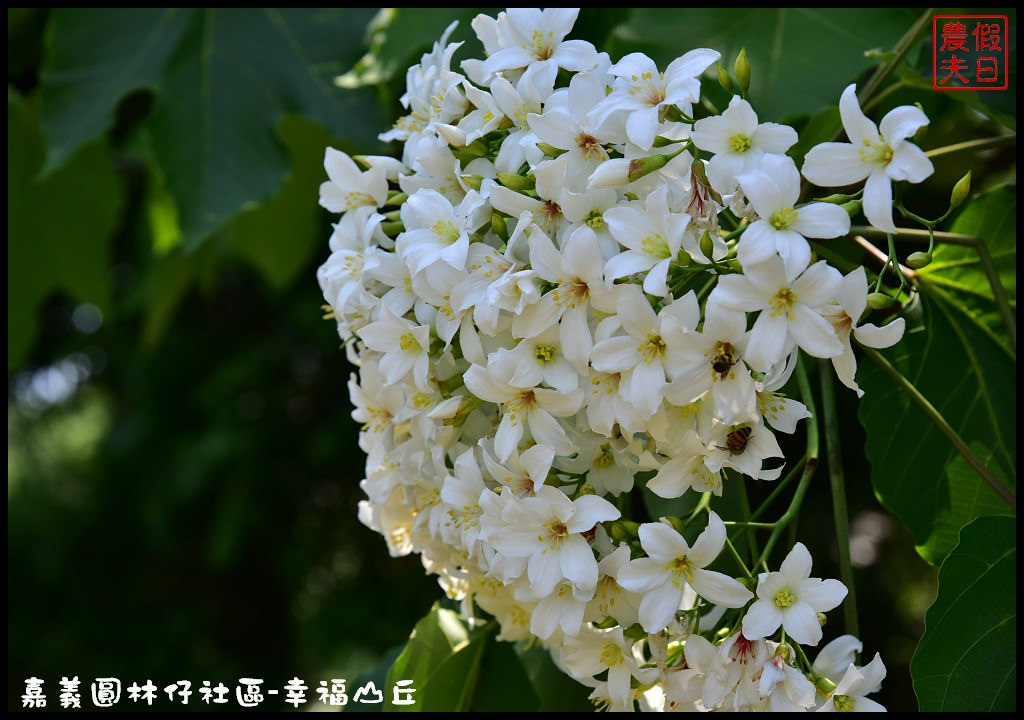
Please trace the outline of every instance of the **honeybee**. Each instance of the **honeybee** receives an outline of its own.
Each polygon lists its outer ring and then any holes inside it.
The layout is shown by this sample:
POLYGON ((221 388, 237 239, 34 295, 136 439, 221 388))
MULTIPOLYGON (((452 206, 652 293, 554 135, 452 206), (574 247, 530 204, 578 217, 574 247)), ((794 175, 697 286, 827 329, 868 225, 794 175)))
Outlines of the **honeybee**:
POLYGON ((731 455, 739 455, 744 452, 751 436, 752 432, 752 428, 748 425, 740 426, 726 435, 726 447, 718 446, 714 446, 719 449, 728 450, 731 455))
POLYGON ((711 363, 713 371, 723 380, 725 379, 731 369, 736 363, 732 355, 733 349, 731 345, 727 343, 719 346, 717 353, 711 363))

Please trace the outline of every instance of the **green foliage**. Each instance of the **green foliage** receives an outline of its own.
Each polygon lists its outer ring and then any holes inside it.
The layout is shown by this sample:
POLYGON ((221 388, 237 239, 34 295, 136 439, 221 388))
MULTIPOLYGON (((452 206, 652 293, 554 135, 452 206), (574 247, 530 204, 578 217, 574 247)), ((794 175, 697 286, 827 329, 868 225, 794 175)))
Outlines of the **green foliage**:
MULTIPOLYGON (((1015 386, 1015 361, 999 338, 998 315, 994 316, 991 286, 978 262, 976 249, 970 247, 942 246, 936 251, 937 261, 919 274, 921 292, 919 308, 909 318, 905 338, 886 354, 890 361, 932 403, 1002 484, 1015 488, 1016 447, 1014 438, 1015 414, 1013 395, 1005 390, 1015 386)), ((919 551, 928 562, 939 564, 956 543, 960 528, 976 517, 1006 511, 1005 503, 989 488, 941 432, 879 368, 868 362, 862 367, 861 384, 866 393, 859 415, 868 435, 866 450, 872 464, 872 481, 881 502, 904 521, 917 537, 919 551)), ((1004 205, 1008 200, 1005 187, 970 202, 955 227, 976 232, 994 255, 1000 255, 1004 275, 1015 252, 1015 223, 1011 206, 1009 216, 1004 205)), ((1011 291, 1015 287, 1012 278, 1007 278, 1011 291)))
POLYGON ((1008 516, 980 517, 964 527, 957 545, 943 563, 939 573, 938 595, 925 617, 926 630, 911 665, 914 683, 922 711, 1016 711, 1015 663, 1016 637, 1016 519, 1008 516))
POLYGON ((844 87, 876 62, 865 55, 865 50, 875 47, 892 47, 917 17, 914 10, 891 8, 771 8, 742 9, 728 8, 692 10, 637 8, 626 23, 616 28, 609 51, 614 59, 631 51, 644 51, 663 66, 689 48, 710 47, 720 51, 728 65, 745 45, 752 71, 749 98, 762 120, 776 121, 788 115, 816 112, 827 105, 836 103, 844 87))
POLYGON ((370 92, 342 91, 332 85, 332 79, 359 56, 363 30, 372 13, 368 10, 240 9, 138 9, 113 12, 68 9, 55 11, 50 33, 50 57, 42 92, 43 125, 50 149, 49 171, 59 167, 81 146, 114 125, 118 105, 131 92, 150 89, 156 96, 151 135, 155 155, 177 205, 185 246, 193 249, 248 203, 265 200, 278 189, 289 166, 286 153, 275 136, 276 124, 287 114, 301 115, 328 128, 331 134, 365 148, 372 146, 375 105, 370 92), (352 116, 365 121, 352 124, 352 116))
POLYGON ((108 240, 118 223, 122 202, 122 189, 104 142, 96 141, 81 147, 59 171, 42 178, 37 177, 43 162, 43 147, 34 102, 8 95, 8 305, 8 366, 10 372, 21 364, 35 339, 37 331, 35 317, 37 305, 53 291, 64 290, 80 301, 94 303, 105 315, 110 313, 109 258, 108 240))
POLYGON ((384 711, 474 711, 575 711, 591 709, 587 700, 588 690, 555 667, 547 650, 498 641, 494 636, 495 621, 471 630, 458 613, 435 604, 428 615, 418 622, 407 644, 387 673, 387 686, 389 690, 398 680, 413 680, 415 705, 395 706, 390 695, 385 697, 384 711))

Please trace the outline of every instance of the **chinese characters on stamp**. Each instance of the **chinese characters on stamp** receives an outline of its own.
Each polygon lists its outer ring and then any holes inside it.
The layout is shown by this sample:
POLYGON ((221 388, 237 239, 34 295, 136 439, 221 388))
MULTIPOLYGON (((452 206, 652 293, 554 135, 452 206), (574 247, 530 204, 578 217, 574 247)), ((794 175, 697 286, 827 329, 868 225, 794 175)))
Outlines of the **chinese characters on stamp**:
POLYGON ((933 19, 933 88, 940 90, 998 90, 1007 89, 1009 80, 1008 34, 1009 28, 1007 15, 936 15, 933 19))

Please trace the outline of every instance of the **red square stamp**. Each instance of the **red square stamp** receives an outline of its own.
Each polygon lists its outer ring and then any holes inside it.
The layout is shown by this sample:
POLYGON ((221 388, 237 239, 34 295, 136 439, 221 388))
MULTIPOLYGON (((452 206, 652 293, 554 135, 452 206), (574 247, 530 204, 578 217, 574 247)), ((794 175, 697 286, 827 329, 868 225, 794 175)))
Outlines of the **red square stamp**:
POLYGON ((932 71, 933 87, 938 90, 1004 90, 1008 88, 1009 59, 1008 54, 1008 17, 1004 15, 935 15, 933 19, 933 62, 932 71))

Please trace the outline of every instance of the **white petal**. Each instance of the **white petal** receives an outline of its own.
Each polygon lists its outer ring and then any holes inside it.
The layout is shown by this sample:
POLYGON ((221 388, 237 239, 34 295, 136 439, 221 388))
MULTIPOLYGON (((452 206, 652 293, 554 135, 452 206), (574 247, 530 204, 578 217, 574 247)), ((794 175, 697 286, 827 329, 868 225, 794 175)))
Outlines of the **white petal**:
POLYGON ((783 154, 798 141, 798 136, 795 130, 790 126, 773 123, 764 123, 757 128, 752 137, 755 146, 760 148, 767 153, 783 154))
POLYGON ((728 608, 741 608, 753 597, 753 593, 745 587, 737 580, 722 573, 703 569, 697 569, 693 571, 692 587, 700 596, 721 607, 728 608))
MULTIPOLYGON (((533 594, 537 597, 545 597, 551 594, 562 578, 562 572, 560 564, 560 553, 553 552, 549 549, 545 551, 534 552, 529 559, 527 573, 533 594)), ((594 570, 596 571, 596 562, 594 570)))
POLYGON ((843 278, 843 284, 839 300, 841 305, 850 317, 857 319, 862 315, 866 306, 866 300, 868 288, 864 266, 859 266, 843 278))
POLYGON ((816 578, 809 578, 800 583, 799 589, 793 589, 799 600, 808 604, 816 611, 824 613, 837 607, 847 595, 847 589, 843 583, 838 580, 832 579, 823 580, 816 578))
POLYGON ((641 601, 638 611, 639 622, 648 633, 660 632, 671 622, 682 600, 682 591, 678 589, 669 581, 659 587, 646 593, 641 601))
POLYGON ((768 637, 775 633, 782 624, 782 613, 771 601, 757 600, 748 610, 743 619, 742 628, 743 635, 749 640, 755 640, 768 637))
POLYGON ((772 315, 769 311, 762 311, 756 320, 749 337, 745 360, 756 370, 760 372, 767 372, 771 366, 781 359, 785 351, 788 338, 788 324, 784 315, 772 315))
POLYGON ((598 567, 591 548, 582 535, 574 534, 564 539, 559 548, 557 555, 562 576, 578 587, 584 589, 595 589, 598 579, 598 567))
POLYGON ((605 266, 605 271, 609 281, 648 270, 659 262, 657 258, 646 253, 634 250, 627 250, 610 259, 605 266))
POLYGON ((762 218, 750 225, 741 236, 737 250, 740 263, 744 268, 766 262, 776 255, 776 236, 779 231, 775 230, 766 219, 762 218))
POLYGON ((864 115, 856 95, 856 86, 851 84, 844 91, 839 102, 839 106, 842 122, 850 141, 855 145, 861 145, 866 140, 870 142, 876 142, 879 137, 878 127, 864 115))
POLYGON ((652 107, 635 110, 630 113, 626 122, 626 130, 629 140, 644 150, 650 150, 657 130, 658 120, 658 108, 652 107))
POLYGON ((934 167, 931 161, 921 149, 911 143, 904 143, 895 149, 893 157, 887 168, 887 173, 893 180, 903 180, 918 184, 934 172, 934 167))
POLYGON ((643 280, 643 288, 646 293, 658 297, 664 297, 668 295, 668 290, 666 282, 671 259, 667 258, 653 266, 643 280))
POLYGON ((569 393, 537 387, 534 391, 535 398, 542 409, 558 417, 567 417, 576 413, 582 406, 584 396, 583 391, 578 389, 569 393))
POLYGON ((649 302, 637 286, 627 286, 620 295, 617 305, 619 319, 627 332, 635 338, 645 340, 648 333, 652 331, 656 323, 656 316, 649 302))
POLYGON ((887 232, 895 233, 897 229, 892 219, 892 187, 890 179, 884 170, 877 170, 868 177, 865 187, 863 198, 863 211, 868 220, 873 226, 887 232))
POLYGON ((620 569, 616 579, 619 585, 630 591, 640 593, 647 593, 664 584, 671 584, 670 580, 664 569, 664 562, 653 558, 641 558, 631 561, 620 569))
POLYGON ((621 516, 618 509, 604 498, 594 495, 584 495, 573 502, 574 508, 574 515, 567 524, 568 532, 573 533, 583 533, 592 529, 600 522, 615 520, 621 516))
POLYGON ((857 392, 859 397, 863 394, 855 380, 857 365, 855 355, 847 339, 843 344, 843 353, 831 358, 835 371, 839 380, 847 387, 857 392))
POLYGON ((696 121, 690 134, 690 138, 698 148, 717 154, 730 152, 729 138, 738 132, 726 118, 721 116, 710 116, 696 121))
MULTIPOLYGON (((598 54, 595 48, 591 43, 581 40, 568 40, 560 43, 551 57, 560 67, 572 72, 578 72, 590 70, 598 63, 598 54)), ((548 12, 553 11, 549 8, 548 12)))
POLYGON ((537 442, 549 445, 560 455, 569 455, 576 452, 577 448, 570 440, 561 426, 545 409, 535 408, 528 412, 527 416, 531 433, 537 442))
POLYGON ((811 249, 806 239, 800 233, 790 230, 774 231, 775 247, 784 264, 787 281, 794 281, 807 267, 811 258, 811 249))
POLYGON ((688 558, 698 567, 702 568, 712 563, 722 551, 726 540, 726 530, 723 522, 715 512, 710 512, 707 526, 700 534, 687 554, 688 558))
POLYGON ((805 157, 802 173, 814 185, 825 187, 844 186, 860 182, 869 176, 877 166, 863 160, 860 154, 860 148, 850 143, 823 143, 812 148, 805 157))
POLYGON ((897 343, 903 336, 906 324, 904 318, 898 318, 884 326, 879 327, 872 324, 864 324, 854 330, 854 337, 863 345, 874 348, 887 348, 897 343))
POLYGON ((629 382, 629 390, 627 399, 631 401, 645 418, 651 417, 661 404, 666 383, 664 366, 659 362, 650 362, 640 361, 633 370, 629 382))
POLYGON ((735 274, 721 277, 712 293, 711 297, 728 309, 740 311, 757 311, 767 306, 770 295, 753 284, 748 276, 735 274))
POLYGON ((809 577, 812 566, 812 559, 804 543, 797 542, 782 563, 779 570, 784 579, 794 590, 797 585, 809 577))
POLYGON ((668 525, 660 523, 645 523, 640 526, 638 533, 641 545, 648 555, 661 561, 668 560, 687 555, 690 550, 688 545, 681 535, 668 525))
POLYGON ((706 173, 709 181, 714 189, 721 194, 730 194, 736 190, 738 183, 738 178, 747 167, 746 158, 749 153, 741 154, 726 152, 713 156, 706 166, 706 173))
POLYGON ((778 183, 776 178, 766 172, 757 171, 748 173, 739 176, 738 181, 746 196, 751 202, 754 208, 762 218, 767 218, 777 211, 787 206, 783 192, 778 183))
POLYGON ((680 497, 691 487, 693 475, 690 471, 692 461, 681 456, 677 456, 666 463, 661 467, 655 477, 649 480, 647 485, 648 489, 660 497, 669 499, 680 497))
POLYGON ((636 350, 637 342, 635 338, 620 336, 607 339, 596 344, 591 356, 591 362, 595 370, 611 373, 622 372, 636 366, 642 359, 636 350))
POLYGON ((816 238, 833 238, 842 236, 848 233, 851 224, 849 215, 842 207, 829 203, 812 203, 799 209, 797 221, 789 228, 805 237, 816 238))
POLYGON ((855 661, 855 653, 861 652, 863 648, 862 642, 852 635, 843 635, 831 641, 820 650, 813 664, 813 669, 818 673, 834 681, 840 677, 849 665, 855 661))
POLYGON ((524 429, 524 418, 518 417, 514 425, 507 412, 502 418, 495 436, 495 451, 498 457, 499 462, 505 462, 515 449, 522 437, 524 429))
POLYGON ((812 307, 818 307, 826 304, 837 298, 840 294, 842 289, 842 277, 837 270, 831 267, 824 261, 819 261, 802 274, 792 285, 793 292, 797 297, 800 303, 812 307))
POLYGON ((889 111, 880 122, 880 131, 885 140, 891 147, 895 147, 897 142, 913 136, 920 128, 929 124, 929 120, 922 110, 916 106, 899 106, 889 111))
POLYGON ((822 636, 822 630, 815 611, 810 605, 799 600, 781 613, 783 617, 783 626, 787 634, 796 642, 802 645, 817 645, 822 636))
POLYGON ((789 324, 789 331, 799 347, 812 356, 822 358, 829 358, 842 354, 843 348, 835 333, 833 326, 821 316, 803 304, 798 304, 792 308, 794 318, 789 324))

